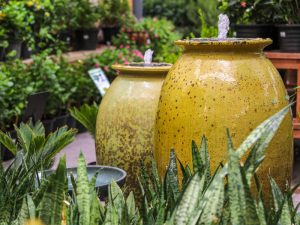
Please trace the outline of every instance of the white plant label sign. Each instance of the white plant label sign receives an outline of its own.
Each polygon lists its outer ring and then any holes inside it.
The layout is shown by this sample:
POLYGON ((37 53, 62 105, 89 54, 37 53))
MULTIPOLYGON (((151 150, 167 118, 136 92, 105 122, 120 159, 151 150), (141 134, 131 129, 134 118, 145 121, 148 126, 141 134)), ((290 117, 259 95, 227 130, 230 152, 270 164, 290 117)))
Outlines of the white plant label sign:
POLYGON ((110 84, 106 76, 101 68, 96 68, 88 71, 89 76, 90 76, 100 93, 102 97, 104 96, 107 90, 110 86, 110 84))

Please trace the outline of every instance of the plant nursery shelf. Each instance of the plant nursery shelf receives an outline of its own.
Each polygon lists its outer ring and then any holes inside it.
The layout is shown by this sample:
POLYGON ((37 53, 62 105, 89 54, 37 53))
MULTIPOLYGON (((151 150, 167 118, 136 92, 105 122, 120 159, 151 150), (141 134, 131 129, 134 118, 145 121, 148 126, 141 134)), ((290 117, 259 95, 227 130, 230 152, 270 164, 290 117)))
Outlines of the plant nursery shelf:
MULTIPOLYGON (((71 62, 75 62, 79 60, 84 60, 92 56, 92 55, 96 55, 100 54, 107 48, 114 48, 106 45, 99 45, 96 50, 90 50, 76 51, 70 52, 63 54, 64 58, 66 58, 68 62, 73 63, 71 62)), ((32 63, 32 59, 25 59, 27 60, 23 60, 23 61, 25 64, 29 64, 32 63)))
MULTIPOLYGON (((294 87, 299 86, 300 86, 300 53, 285 52, 273 51, 268 51, 270 52, 265 52, 266 57, 269 58, 277 69, 290 69, 295 70, 297 71, 296 75, 297 77, 296 82, 294 87)), ((294 129, 294 138, 296 139, 300 139, 300 120, 298 117, 300 110, 300 91, 297 91, 296 96, 296 115, 295 113, 296 119, 295 117, 293 121, 294 129)), ((286 84, 286 86, 291 87, 291 85, 286 84)))

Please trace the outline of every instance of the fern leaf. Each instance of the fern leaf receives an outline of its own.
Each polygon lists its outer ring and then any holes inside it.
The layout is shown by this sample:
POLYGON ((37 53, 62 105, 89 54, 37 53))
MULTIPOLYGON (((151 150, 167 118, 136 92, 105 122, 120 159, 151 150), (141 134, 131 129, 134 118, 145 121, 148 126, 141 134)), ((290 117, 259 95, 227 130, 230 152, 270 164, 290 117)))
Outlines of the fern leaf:
POLYGON ((4 146, 14 155, 16 155, 17 151, 17 147, 13 139, 8 135, 4 133, 0 130, 0 143, 4 146))

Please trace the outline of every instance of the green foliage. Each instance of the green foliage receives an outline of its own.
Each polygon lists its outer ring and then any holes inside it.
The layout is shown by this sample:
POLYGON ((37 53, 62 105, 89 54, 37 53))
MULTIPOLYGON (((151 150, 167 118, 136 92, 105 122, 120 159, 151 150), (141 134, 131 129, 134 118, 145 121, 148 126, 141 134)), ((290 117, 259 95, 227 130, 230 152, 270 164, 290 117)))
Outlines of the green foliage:
POLYGON ((275 13, 274 17, 274 21, 275 23, 294 24, 299 24, 300 22, 300 1, 298 0, 274 0, 272 1, 274 8, 275 13))
POLYGON ((4 4, 0 11, 0 26, 5 29, 4 30, 6 33, 6 38, 9 38, 9 41, 14 40, 19 41, 23 41, 31 37, 27 34, 32 32, 31 26, 34 22, 34 18, 33 14, 29 12, 26 8, 25 1, 12 0, 5 4, 4 4))
POLYGON ((276 11, 274 9, 274 1, 266 0, 257 0, 253 1, 247 0, 220 0, 218 6, 219 10, 228 15, 229 19, 232 24, 249 24, 253 23, 258 24, 271 24, 275 22, 276 15, 276 11))
POLYGON ((130 11, 128 0, 99 0, 100 4, 99 3, 100 15, 101 25, 105 27, 106 26, 117 26, 119 27, 129 22, 128 21, 128 20, 132 21, 134 20, 130 11))
POLYGON ((129 46, 124 46, 122 45, 121 47, 113 50, 111 49, 106 49, 99 55, 94 56, 89 59, 85 61, 85 66, 88 68, 96 68, 101 67, 104 71, 109 80, 112 82, 115 77, 116 77, 117 73, 116 71, 112 69, 112 65, 117 64, 127 64, 130 62, 139 62, 143 61, 143 55, 139 50, 135 49, 133 49, 129 46))
POLYGON ((95 28, 96 26, 96 22, 98 22, 100 18, 99 13, 99 8, 91 3, 89 0, 76 0, 74 1, 73 2, 73 7, 69 8, 73 17, 73 23, 74 23, 72 28, 79 29, 88 29, 95 28))
POLYGON ((84 126, 94 138, 95 140, 96 128, 96 124, 98 111, 98 107, 95 102, 93 105, 89 105, 85 104, 83 105, 79 108, 78 109, 74 107, 69 110, 72 117, 74 118, 84 126))
POLYGON ((154 60, 159 62, 163 62, 174 63, 181 54, 181 49, 173 44, 174 41, 180 39, 181 35, 175 31, 175 28, 173 23, 165 19, 149 18, 144 18, 144 19, 134 24, 128 25, 122 29, 118 37, 113 40, 114 45, 121 48, 125 46, 130 46, 131 49, 138 49, 143 52, 150 48, 154 51, 154 60))
MULTIPOLYGON (((83 104, 95 101, 99 101, 100 97, 99 93, 89 76, 87 72, 92 66, 90 63, 81 61, 71 64, 60 55, 50 58, 48 50, 32 57, 33 61, 29 66, 19 60, 14 60, 3 63, 0 63, 0 78, 4 78, 0 80, 0 104, 2 111, 0 118, 0 130, 8 130, 13 128, 12 124, 18 124, 22 116, 28 100, 29 95, 35 93, 42 91, 48 91, 50 93, 46 107, 46 116, 49 118, 66 113, 69 108, 73 106, 79 106, 83 104)), ((112 57, 109 63, 113 63, 114 57, 112 57)))
POLYGON ((217 37, 218 35, 218 28, 215 26, 208 26, 205 20, 204 12, 200 9, 198 10, 199 16, 199 17, 201 24, 201 28, 200 37, 202 38, 206 38, 217 37))

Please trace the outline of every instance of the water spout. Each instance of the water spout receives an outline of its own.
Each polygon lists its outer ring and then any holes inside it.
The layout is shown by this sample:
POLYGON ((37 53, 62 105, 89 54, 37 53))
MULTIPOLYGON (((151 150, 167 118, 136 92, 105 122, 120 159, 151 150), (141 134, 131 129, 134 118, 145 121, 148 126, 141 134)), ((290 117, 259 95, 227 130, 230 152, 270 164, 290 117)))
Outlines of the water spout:
POLYGON ((144 55, 144 63, 147 64, 151 64, 152 62, 152 56, 154 51, 150 49, 146 50, 146 51, 144 55))
POLYGON ((220 14, 218 18, 219 19, 218 24, 218 39, 225 39, 227 38, 227 34, 229 30, 230 21, 229 20, 228 16, 225 14, 220 14))

